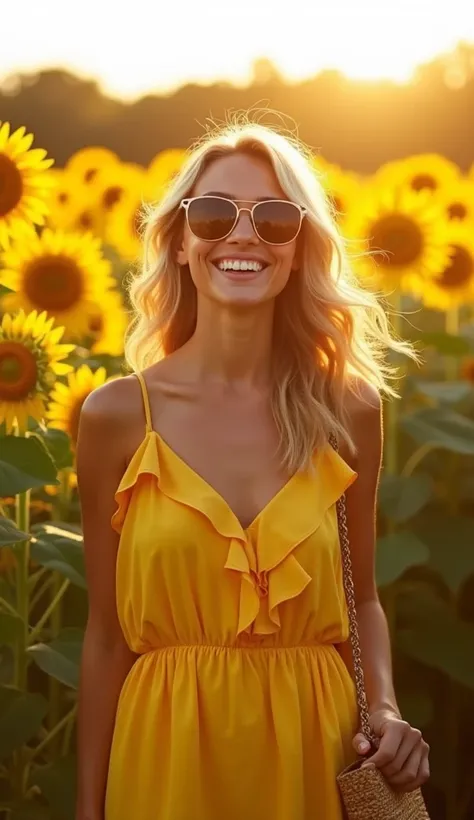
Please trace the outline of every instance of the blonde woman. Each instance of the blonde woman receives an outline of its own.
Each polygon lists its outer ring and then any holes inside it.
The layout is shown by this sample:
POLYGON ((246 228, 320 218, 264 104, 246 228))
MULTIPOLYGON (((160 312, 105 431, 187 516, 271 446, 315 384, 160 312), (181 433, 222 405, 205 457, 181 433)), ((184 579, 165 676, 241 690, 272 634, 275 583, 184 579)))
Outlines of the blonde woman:
POLYGON ((388 390, 380 349, 393 346, 383 309, 350 280, 343 247, 320 186, 303 151, 294 141, 260 125, 236 124, 208 137, 195 149, 163 201, 147 215, 143 269, 130 288, 136 316, 125 348, 131 374, 94 390, 82 408, 78 448, 78 468, 90 602, 80 684, 78 820, 341 820, 336 776, 345 765, 370 750, 358 730, 355 691, 348 659, 348 620, 343 588, 335 502, 345 493, 362 648, 372 726, 382 742, 370 758, 396 789, 413 790, 428 778, 428 748, 419 731, 401 719, 392 682, 389 637, 374 578, 374 516, 382 447, 380 393, 388 390), (338 436, 339 453, 327 443, 331 434, 338 436))

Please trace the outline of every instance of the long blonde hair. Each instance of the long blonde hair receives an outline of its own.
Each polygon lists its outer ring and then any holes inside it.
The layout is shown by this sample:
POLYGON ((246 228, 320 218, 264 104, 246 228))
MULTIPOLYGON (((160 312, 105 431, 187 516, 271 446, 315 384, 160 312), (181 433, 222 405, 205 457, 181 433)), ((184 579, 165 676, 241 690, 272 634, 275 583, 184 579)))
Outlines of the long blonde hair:
POLYGON ((177 265, 176 252, 183 216, 180 201, 191 194, 196 181, 214 159, 237 152, 259 156, 269 162, 282 189, 289 198, 308 208, 301 237, 300 269, 298 275, 292 275, 283 291, 276 297, 274 321, 272 412, 279 432, 281 463, 291 472, 309 466, 314 449, 324 445, 330 432, 337 433, 354 451, 347 411, 347 390, 357 392, 361 382, 373 384, 381 392, 396 395, 388 382, 391 373, 384 359, 386 348, 409 352, 407 345, 392 338, 385 312, 374 295, 364 290, 351 274, 344 242, 338 231, 329 202, 310 162, 310 153, 293 138, 257 123, 237 122, 217 129, 199 140, 158 206, 145 206, 142 270, 131 281, 128 293, 134 314, 125 339, 125 360, 132 370, 141 370, 181 347, 194 333, 197 314, 197 293, 188 268, 177 265))

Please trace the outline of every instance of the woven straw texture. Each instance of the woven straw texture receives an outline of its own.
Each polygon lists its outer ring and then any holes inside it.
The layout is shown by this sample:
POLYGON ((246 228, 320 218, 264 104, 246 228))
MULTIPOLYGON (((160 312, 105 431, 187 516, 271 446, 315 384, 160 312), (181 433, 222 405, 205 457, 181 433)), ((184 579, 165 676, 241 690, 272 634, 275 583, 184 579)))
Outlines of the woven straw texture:
POLYGON ((429 816, 420 790, 405 793, 395 792, 391 789, 381 772, 375 766, 362 769, 356 765, 345 770, 337 777, 347 820, 429 820, 429 816))

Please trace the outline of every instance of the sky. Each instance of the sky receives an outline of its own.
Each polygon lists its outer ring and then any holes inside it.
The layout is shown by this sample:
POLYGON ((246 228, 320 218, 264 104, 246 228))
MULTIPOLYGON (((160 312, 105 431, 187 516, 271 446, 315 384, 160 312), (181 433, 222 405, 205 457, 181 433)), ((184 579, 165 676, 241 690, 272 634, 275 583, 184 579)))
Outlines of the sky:
POLYGON ((34 71, 39 68, 65 67, 85 77, 95 78, 110 96, 133 99, 144 93, 167 91, 189 81, 208 83, 220 79, 244 85, 249 81, 252 61, 261 56, 269 57, 290 81, 312 76, 322 69, 335 67, 354 79, 407 81, 417 65, 453 48, 459 40, 474 42, 474 15, 471 0, 452 0, 448 3, 424 0, 385 0, 208 0, 82 0, 75 3, 70 0, 21 0, 7 0, 1 14, 0 83, 11 73, 34 71))

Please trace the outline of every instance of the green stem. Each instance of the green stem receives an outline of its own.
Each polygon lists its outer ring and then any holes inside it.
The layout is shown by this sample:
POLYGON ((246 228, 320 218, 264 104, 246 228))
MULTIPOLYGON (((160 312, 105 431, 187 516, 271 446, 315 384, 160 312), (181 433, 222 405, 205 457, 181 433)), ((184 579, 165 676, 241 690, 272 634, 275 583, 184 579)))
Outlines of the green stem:
POLYGON ((55 725, 35 748, 30 752, 29 761, 30 761, 37 757, 50 742, 65 728, 67 728, 70 723, 73 724, 77 713, 77 704, 75 704, 73 708, 59 721, 55 725))
MULTIPOLYGON (((28 646, 29 624, 29 586, 28 579, 30 543, 27 539, 17 544, 15 550, 17 562, 16 573, 17 612, 22 622, 16 645, 15 664, 15 683, 18 688, 25 691, 27 687, 27 672, 28 658, 26 650, 28 646)), ((16 495, 16 525, 22 532, 29 532, 30 523, 29 508, 30 490, 16 495)))
MULTIPOLYGON (((446 316, 445 328, 447 333, 454 336, 459 336, 460 325, 459 308, 453 308, 447 311, 446 316)), ((459 372, 457 357, 448 357, 446 368, 447 381, 454 381, 457 379, 459 372)))
MULTIPOLYGON (((71 498, 71 487, 70 476, 72 471, 71 468, 65 468, 60 471, 59 477, 61 482, 59 492, 57 498, 57 518, 61 521, 67 521, 69 513, 71 498)), ((61 686, 59 682, 56 678, 50 677, 48 685, 49 704, 48 717, 48 725, 52 730, 57 723, 61 713, 61 686)), ((52 637, 56 637, 59 634, 62 622, 62 596, 58 598, 60 590, 62 589, 61 584, 62 579, 59 573, 54 573, 54 579, 53 595, 58 601, 57 605, 53 610, 51 614, 50 625, 52 637)), ((54 746, 53 753, 57 754, 59 750, 58 745, 58 738, 56 737, 54 741, 54 746)))
POLYGON ((0 596, 0 609, 2 608, 7 612, 12 615, 16 617, 18 617, 18 612, 7 600, 0 596))
MULTIPOLYGON (((397 474, 398 468, 398 441, 399 419, 399 405, 397 399, 393 399, 386 405, 385 422, 385 448, 384 469, 389 475, 393 475, 397 474)), ((401 334, 401 293, 395 293, 391 298, 393 331, 396 338, 400 338, 401 334)))
POLYGON ((62 598, 70 583, 70 579, 66 579, 62 584, 47 608, 31 633, 29 637, 29 644, 31 645, 38 637, 46 623, 52 614, 62 598))
POLYGON ((49 575, 49 577, 47 578, 39 589, 35 591, 35 593, 31 599, 30 607, 31 611, 36 605, 48 588, 53 584, 55 579, 54 575, 49 575))
POLYGON ((431 452, 440 446, 440 445, 435 442, 427 442, 422 445, 416 450, 414 452, 407 461, 401 473, 402 476, 409 477, 421 461, 431 452))
MULTIPOLYGON (((445 729, 446 733, 445 748, 450 750, 450 754, 447 756, 446 763, 449 773, 447 780, 446 805, 446 820, 458 820, 459 816, 458 809, 458 776, 459 769, 458 754, 459 750, 460 686, 451 676, 448 680, 448 701, 446 705, 446 720, 445 729)), ((448 453, 446 477, 448 490, 447 507, 449 514, 455 519, 459 512, 458 482, 456 480, 459 470, 460 455, 456 453, 448 453)), ((453 596, 450 602, 453 618, 458 617, 456 600, 453 596)))
MULTIPOLYGON (((61 756, 65 757, 69 752, 72 736, 75 724, 75 719, 71 719, 66 725, 62 743, 61 756)), ((76 704, 74 712, 74 718, 76 717, 78 705, 76 704)))

